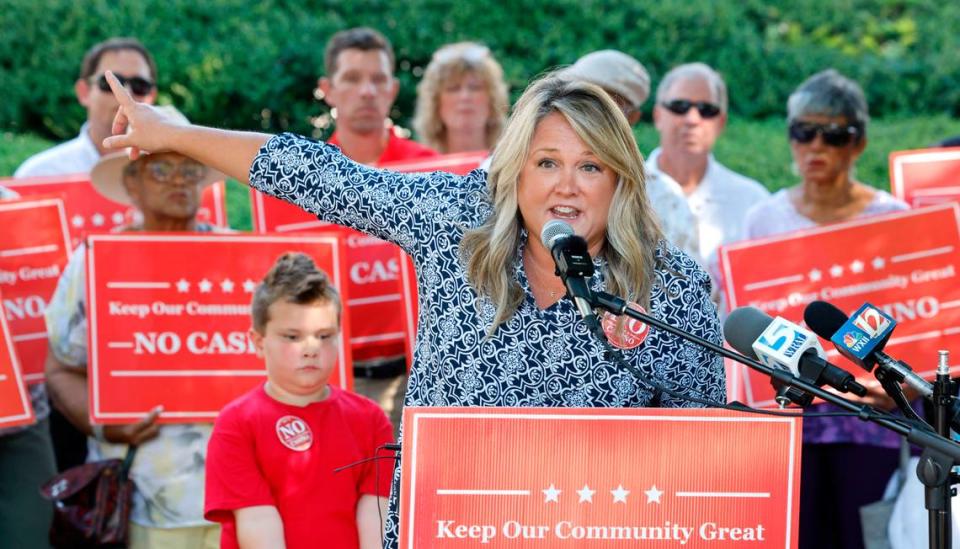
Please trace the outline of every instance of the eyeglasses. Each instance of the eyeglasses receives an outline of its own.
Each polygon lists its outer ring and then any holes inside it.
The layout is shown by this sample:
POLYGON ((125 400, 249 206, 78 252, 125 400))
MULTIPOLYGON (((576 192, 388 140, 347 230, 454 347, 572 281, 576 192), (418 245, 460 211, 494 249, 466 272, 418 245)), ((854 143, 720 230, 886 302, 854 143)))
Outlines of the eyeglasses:
POLYGON ((167 160, 157 160, 146 163, 146 168, 151 177, 158 182, 165 183, 172 181, 178 173, 185 182, 192 184, 202 180, 206 174, 206 166, 193 161, 187 161, 177 164, 167 160))
POLYGON ((854 125, 850 125, 844 126, 833 123, 825 125, 799 121, 790 123, 788 132, 790 139, 802 144, 811 143, 819 133, 822 138, 823 142, 827 145, 835 147, 842 147, 848 145, 854 138, 859 138, 861 131, 859 127, 854 125))
MULTIPOLYGON (((115 73, 115 76, 123 87, 128 84, 132 93, 137 96, 146 96, 154 89, 154 83, 148 80, 138 76, 129 78, 115 73)), ((97 79, 96 83, 100 90, 104 92, 111 92, 111 89, 104 73, 97 79)))
POLYGON ((671 112, 678 115, 685 115, 690 109, 695 107, 702 118, 707 119, 713 118, 719 115, 721 111, 719 106, 710 102, 700 101, 695 102, 683 99, 677 99, 661 103, 662 106, 671 112))

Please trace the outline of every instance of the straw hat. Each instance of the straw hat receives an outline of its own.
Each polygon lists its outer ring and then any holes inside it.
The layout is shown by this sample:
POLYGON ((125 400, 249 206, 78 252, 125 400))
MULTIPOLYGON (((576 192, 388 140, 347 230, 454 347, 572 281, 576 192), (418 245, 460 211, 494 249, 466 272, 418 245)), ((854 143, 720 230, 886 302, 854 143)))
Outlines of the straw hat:
MULTIPOLYGON (((92 185, 101 195, 113 201, 127 205, 134 205, 123 184, 123 173, 125 169, 131 162, 126 151, 121 151, 102 156, 92 170, 90 174, 92 185)), ((171 106, 161 106, 156 109, 164 113, 165 117, 171 121, 188 124, 187 118, 175 108, 171 106)), ((220 172, 211 168, 207 167, 205 177, 198 183, 201 189, 217 181, 225 180, 225 176, 220 172)))

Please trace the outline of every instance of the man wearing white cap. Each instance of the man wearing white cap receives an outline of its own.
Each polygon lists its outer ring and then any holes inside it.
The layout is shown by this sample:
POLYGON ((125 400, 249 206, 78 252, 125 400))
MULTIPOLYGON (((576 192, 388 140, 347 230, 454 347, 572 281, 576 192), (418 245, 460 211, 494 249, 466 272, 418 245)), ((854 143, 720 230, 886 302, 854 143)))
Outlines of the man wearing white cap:
MULTIPOLYGON (((601 50, 586 55, 561 73, 566 77, 592 83, 604 89, 619 106, 632 126, 641 119, 641 107, 650 93, 650 77, 640 62, 623 52, 612 50, 601 50)), ((658 215, 666 239, 692 256, 695 260, 700 261, 698 234, 696 219, 688 205, 682 189, 673 181, 647 178, 647 194, 653 208, 658 215)))
MULTIPOLYGON (((131 471, 135 487, 131 514, 130 547, 214 548, 219 545, 219 527, 203 520, 202 512, 206 447, 212 428, 211 424, 183 424, 159 426, 154 423, 161 410, 155 409, 142 422, 131 425, 90 425, 87 398, 87 330, 85 276, 85 246, 81 244, 71 256, 45 314, 50 346, 46 364, 46 377, 51 400, 73 425, 90 437, 88 461, 124 456, 129 444, 140 446, 131 471)), ((196 220, 202 189, 225 176, 179 153, 146 154, 131 162, 125 152, 103 156, 91 172, 91 180, 96 190, 109 199, 137 207, 143 219, 124 230, 158 232, 212 232, 215 228, 196 220)))

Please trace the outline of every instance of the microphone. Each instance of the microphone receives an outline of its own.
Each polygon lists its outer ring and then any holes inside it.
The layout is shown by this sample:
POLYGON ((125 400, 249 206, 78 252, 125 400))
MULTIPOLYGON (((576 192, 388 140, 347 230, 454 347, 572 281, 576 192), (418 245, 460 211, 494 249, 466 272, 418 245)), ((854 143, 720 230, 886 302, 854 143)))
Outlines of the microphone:
MULTIPOLYGON (((850 392, 863 397, 867 389, 857 382, 853 375, 825 360, 825 353, 814 334, 781 317, 772 318, 761 310, 751 307, 742 307, 731 312, 724 324, 724 334, 728 342, 737 350, 746 355, 755 357, 769 367, 787 370, 799 377, 810 380, 817 385, 827 384, 842 392, 850 392)), ((784 397, 800 404, 809 403, 813 397, 787 387, 778 387, 778 402, 783 403, 784 397)))
POLYGON ((585 239, 575 234, 572 227, 566 222, 557 219, 546 222, 541 232, 541 240, 545 247, 550 250, 556 266, 556 273, 563 281, 567 289, 567 294, 575 303, 581 315, 588 324, 597 323, 597 318, 592 306, 592 292, 587 281, 594 275, 594 266, 587 247, 585 239))
POLYGON ((868 303, 860 307, 853 316, 849 317, 834 305, 823 301, 814 301, 807 306, 804 312, 805 322, 815 333, 831 341, 842 355, 869 372, 876 365, 881 369, 892 374, 898 381, 905 382, 926 397, 930 397, 934 391, 932 385, 914 372, 909 365, 901 361, 894 359, 882 351, 897 323, 890 315, 868 303))

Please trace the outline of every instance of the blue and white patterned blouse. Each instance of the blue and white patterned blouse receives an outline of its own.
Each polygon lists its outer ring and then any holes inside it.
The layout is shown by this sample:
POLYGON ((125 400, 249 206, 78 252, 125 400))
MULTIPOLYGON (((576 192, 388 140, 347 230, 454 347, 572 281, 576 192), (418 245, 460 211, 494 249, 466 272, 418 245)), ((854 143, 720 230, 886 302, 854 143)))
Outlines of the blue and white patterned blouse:
MULTIPOLYGON (((653 392, 605 357, 604 348, 588 333, 574 305, 566 298, 542 311, 536 306, 518 252, 515 263, 515 276, 526 296, 518 311, 488 337, 496 309, 488 297, 478 295, 468 280, 459 245, 466 231, 480 226, 493 212, 486 186, 486 172, 478 169, 463 177, 439 172, 428 174, 402 174, 363 166, 344 157, 336 147, 288 133, 270 138, 254 161, 249 174, 252 187, 294 204, 330 222, 351 227, 399 245, 412 257, 416 267, 420 302, 418 335, 405 404, 420 406, 599 407, 690 407, 699 405, 661 393, 653 403, 653 392)), ((657 252, 656 278, 650 294, 651 315, 719 345, 720 330, 707 276, 687 255, 663 241, 657 252)), ((725 403, 725 377, 721 358, 663 331, 652 329, 643 344, 624 353, 625 358, 641 370, 682 392, 725 403)), ((392 491, 387 546, 396 545, 397 490, 392 491)), ((595 285, 602 288, 605 262, 597 257, 595 285)))

